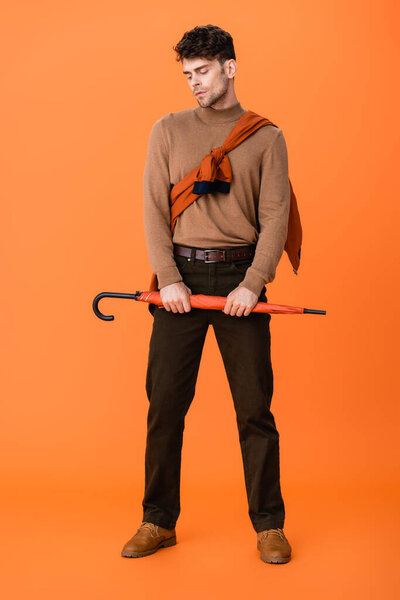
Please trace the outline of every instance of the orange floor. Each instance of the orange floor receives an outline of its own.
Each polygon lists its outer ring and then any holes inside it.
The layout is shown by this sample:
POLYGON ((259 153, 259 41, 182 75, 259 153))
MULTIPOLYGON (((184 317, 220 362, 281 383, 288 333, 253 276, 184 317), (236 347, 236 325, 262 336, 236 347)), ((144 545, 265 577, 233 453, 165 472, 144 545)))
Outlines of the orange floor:
POLYGON ((211 489, 182 487, 182 509, 177 528, 177 545, 141 559, 121 558, 120 553, 123 543, 135 532, 140 520, 140 490, 121 486, 95 487, 85 484, 61 484, 57 482, 8 489, 3 493, 1 561, 3 598, 78 599, 84 598, 193 599, 260 598, 367 599, 399 599, 398 537, 399 529, 394 522, 400 501, 388 484, 324 485, 284 485, 287 516, 284 529, 293 549, 292 560, 286 565, 263 564, 256 549, 256 538, 247 515, 242 481, 237 481, 214 490, 218 498, 231 498, 230 507, 224 514, 211 503, 211 489))

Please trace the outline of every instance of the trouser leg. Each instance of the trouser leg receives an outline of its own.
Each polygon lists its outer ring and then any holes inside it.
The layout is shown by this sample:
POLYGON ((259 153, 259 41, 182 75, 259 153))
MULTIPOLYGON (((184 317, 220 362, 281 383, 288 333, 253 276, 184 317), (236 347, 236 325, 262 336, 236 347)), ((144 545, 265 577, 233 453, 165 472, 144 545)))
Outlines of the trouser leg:
POLYGON ((168 529, 174 528, 180 512, 180 487, 181 455, 185 416, 193 399, 202 351, 208 327, 207 312, 200 309, 193 309, 187 313, 175 313, 156 307, 154 314, 153 330, 150 341, 146 385, 149 407, 147 421, 147 436, 145 458, 145 491, 143 501, 143 520, 152 522, 168 529))
POLYGON ((245 317, 231 316, 216 310, 212 323, 227 375, 235 406, 249 508, 249 515, 254 528, 257 532, 270 528, 283 528, 285 512, 280 483, 279 448, 279 434, 276 427, 275 420, 270 408, 273 391, 273 372, 271 362, 271 342, 269 325, 271 317, 268 313, 252 313, 245 317))
MULTIPOLYGON (((280 487, 279 450, 279 434, 270 408, 273 391, 273 375, 270 350, 271 342, 269 325, 271 317, 268 313, 252 313, 246 317, 229 316, 219 310, 192 309, 189 313, 177 314, 156 308, 150 350, 146 386, 150 402, 146 454, 146 485, 143 503, 145 519, 168 528, 173 528, 180 511, 179 497, 180 463, 184 417, 193 398, 202 349, 208 326, 212 322, 225 367, 235 406, 249 508, 249 515, 255 531, 284 526, 285 510, 280 487), (176 317, 179 328, 171 327, 176 317)), ((201 293, 225 296, 241 282, 248 265, 244 264, 186 262, 179 259, 185 283, 192 289, 193 294, 201 293)), ((258 300, 266 301, 265 289, 258 300)))

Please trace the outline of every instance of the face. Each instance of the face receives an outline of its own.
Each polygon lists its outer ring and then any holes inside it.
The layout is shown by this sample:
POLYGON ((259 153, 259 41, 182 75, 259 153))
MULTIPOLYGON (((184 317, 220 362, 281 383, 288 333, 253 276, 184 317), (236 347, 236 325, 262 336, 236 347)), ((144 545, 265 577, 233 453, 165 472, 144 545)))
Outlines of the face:
POLYGON ((222 67, 217 59, 210 60, 203 58, 182 59, 183 72, 187 79, 190 88, 200 106, 205 107, 211 106, 226 95, 230 81, 235 73, 234 60, 227 60, 222 67))

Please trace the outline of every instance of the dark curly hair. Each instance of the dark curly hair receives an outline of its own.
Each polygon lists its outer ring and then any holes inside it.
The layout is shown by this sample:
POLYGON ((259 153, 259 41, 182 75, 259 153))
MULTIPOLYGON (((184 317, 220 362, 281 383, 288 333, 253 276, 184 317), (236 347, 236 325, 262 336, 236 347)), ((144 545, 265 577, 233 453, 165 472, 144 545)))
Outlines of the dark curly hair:
POLYGON ((232 36, 227 32, 217 26, 209 24, 202 26, 197 26, 190 30, 185 32, 183 36, 176 46, 173 47, 177 54, 176 61, 181 61, 185 58, 193 58, 201 57, 210 60, 217 59, 222 67, 225 61, 229 59, 236 59, 232 36))

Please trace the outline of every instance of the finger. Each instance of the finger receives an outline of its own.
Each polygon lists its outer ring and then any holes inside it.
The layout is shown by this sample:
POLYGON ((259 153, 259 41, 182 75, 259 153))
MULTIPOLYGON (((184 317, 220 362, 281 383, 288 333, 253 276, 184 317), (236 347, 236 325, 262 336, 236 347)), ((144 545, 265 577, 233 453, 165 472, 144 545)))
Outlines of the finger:
POLYGON ((244 311, 246 307, 245 305, 241 305, 237 311, 235 315, 239 317, 242 316, 244 311))
POLYGON ((183 304, 184 310, 185 312, 189 312, 191 310, 191 306, 189 297, 188 297, 183 300, 183 304))
POLYGON ((176 302, 176 306, 179 313, 183 313, 185 312, 183 304, 183 301, 180 300, 176 302))
POLYGON ((230 311, 232 307, 232 301, 231 299, 227 299, 227 301, 223 309, 223 312, 226 314, 230 314, 230 311))
POLYGON ((229 314, 232 316, 235 316, 237 311, 239 307, 240 306, 236 303, 233 303, 229 314))
POLYGON ((176 303, 175 301, 171 301, 170 303, 171 309, 173 313, 177 313, 178 311, 177 306, 176 308, 176 303))

